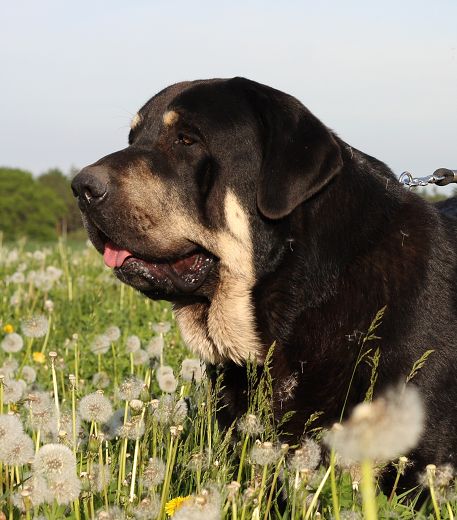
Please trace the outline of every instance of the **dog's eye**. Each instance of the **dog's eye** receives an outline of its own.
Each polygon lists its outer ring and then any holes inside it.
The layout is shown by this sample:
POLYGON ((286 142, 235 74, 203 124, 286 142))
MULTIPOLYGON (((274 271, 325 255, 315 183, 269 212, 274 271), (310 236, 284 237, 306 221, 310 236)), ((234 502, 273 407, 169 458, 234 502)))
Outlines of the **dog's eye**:
POLYGON ((187 146, 189 146, 193 144, 195 142, 191 138, 183 134, 179 134, 176 140, 175 139, 175 144, 181 144, 187 146))

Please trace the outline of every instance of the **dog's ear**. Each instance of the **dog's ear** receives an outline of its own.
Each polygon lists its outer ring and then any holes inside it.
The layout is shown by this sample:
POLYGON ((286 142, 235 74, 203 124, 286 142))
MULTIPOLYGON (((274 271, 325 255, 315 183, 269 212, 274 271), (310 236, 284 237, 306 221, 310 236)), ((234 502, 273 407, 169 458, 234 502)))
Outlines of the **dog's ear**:
POLYGON ((263 157, 257 193, 257 205, 263 215, 271 219, 279 219, 288 215, 299 205, 321 190, 341 170, 342 162, 340 147, 329 130, 295 98, 272 88, 241 78, 233 78, 245 92, 258 120, 263 148, 263 157))

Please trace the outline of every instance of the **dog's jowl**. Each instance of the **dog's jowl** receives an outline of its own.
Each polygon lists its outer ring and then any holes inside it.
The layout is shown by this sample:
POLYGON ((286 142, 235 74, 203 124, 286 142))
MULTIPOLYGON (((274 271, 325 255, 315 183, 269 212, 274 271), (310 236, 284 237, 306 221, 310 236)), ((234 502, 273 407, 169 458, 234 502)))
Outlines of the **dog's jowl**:
MULTIPOLYGON (((224 420, 229 422, 246 411, 246 362, 255 360, 260 370, 272 343, 273 410, 277 421, 287 412, 296 411, 286 425, 287 433, 298 440, 310 415, 322 412, 313 426, 329 426, 339 420, 361 345, 360 341, 379 309, 387 307, 377 332, 380 355, 375 394, 404 382, 414 364, 428 350, 435 350, 410 384, 418 387, 426 412, 425 431, 413 456, 416 470, 427 463, 453 462, 457 449, 457 434, 453 424, 457 415, 457 229, 455 221, 400 185, 388 166, 343 142, 296 99, 275 89, 242 78, 182 82, 162 90, 142 107, 132 121, 128 147, 104 157, 81 171, 73 181, 89 237, 118 278, 151 298, 172 301, 184 341, 209 364, 224 372, 224 420), (286 381, 294 381, 289 392, 282 391, 286 381)), ((363 362, 355 369, 345 413, 364 398, 370 385, 371 367, 363 362)))

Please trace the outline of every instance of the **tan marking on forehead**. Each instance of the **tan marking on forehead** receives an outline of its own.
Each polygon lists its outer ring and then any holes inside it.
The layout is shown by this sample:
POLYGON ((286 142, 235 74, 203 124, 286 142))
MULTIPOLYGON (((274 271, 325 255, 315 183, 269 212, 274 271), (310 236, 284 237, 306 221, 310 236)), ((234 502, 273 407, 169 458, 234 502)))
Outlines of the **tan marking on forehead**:
POLYGON ((163 121, 166 126, 171 126, 175 124, 178 120, 179 118, 179 114, 173 110, 172 110, 165 112, 163 116, 163 121))
POLYGON ((137 127, 140 122, 141 122, 142 118, 140 114, 138 113, 137 112, 133 118, 132 118, 130 126, 132 130, 137 127))

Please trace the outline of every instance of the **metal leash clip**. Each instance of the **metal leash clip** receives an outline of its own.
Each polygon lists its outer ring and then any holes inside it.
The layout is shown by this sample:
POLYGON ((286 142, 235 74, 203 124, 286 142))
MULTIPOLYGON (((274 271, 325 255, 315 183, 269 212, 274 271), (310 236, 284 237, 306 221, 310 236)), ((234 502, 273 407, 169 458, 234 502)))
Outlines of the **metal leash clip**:
POLYGON ((399 178, 399 182, 405 186, 409 188, 426 186, 430 184, 434 184, 440 186, 444 186, 451 183, 457 183, 457 170, 452 170, 445 168, 439 168, 431 175, 423 177, 414 177, 410 172, 406 171, 401 174, 399 178))

